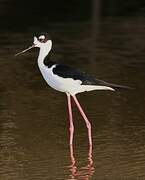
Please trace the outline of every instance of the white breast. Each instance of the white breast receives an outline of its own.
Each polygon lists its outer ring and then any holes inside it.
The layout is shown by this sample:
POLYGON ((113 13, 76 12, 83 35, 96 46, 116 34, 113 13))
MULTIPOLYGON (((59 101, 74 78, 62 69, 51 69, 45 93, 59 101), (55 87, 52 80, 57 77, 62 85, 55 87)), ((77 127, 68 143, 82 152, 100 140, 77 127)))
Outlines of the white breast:
POLYGON ((41 72, 43 77, 49 86, 58 91, 68 93, 72 95, 76 95, 75 94, 87 91, 98 90, 115 90, 109 87, 104 86, 88 85, 81 85, 82 81, 78 80, 75 80, 71 78, 64 78, 57 75, 53 73, 53 68, 57 67, 54 65, 50 68, 49 68, 44 65, 43 66, 39 66, 39 68, 41 72))
POLYGON ((79 80, 74 80, 71 78, 65 78, 59 77, 59 76, 54 74, 53 71, 53 67, 54 69, 56 65, 54 65, 50 68, 49 68, 45 66, 41 67, 39 65, 39 68, 43 76, 43 77, 49 86, 50 86, 56 90, 63 92, 64 92, 72 94, 76 94, 76 91, 80 90, 78 89, 81 85, 81 81, 79 80))

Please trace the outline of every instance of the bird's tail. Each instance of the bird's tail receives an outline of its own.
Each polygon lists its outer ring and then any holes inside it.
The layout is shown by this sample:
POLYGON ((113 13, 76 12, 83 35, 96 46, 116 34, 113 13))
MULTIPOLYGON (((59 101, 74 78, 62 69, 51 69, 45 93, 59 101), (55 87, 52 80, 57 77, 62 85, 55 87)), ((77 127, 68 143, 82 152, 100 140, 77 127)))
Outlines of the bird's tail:
POLYGON ((133 90, 134 88, 128 86, 115 84, 113 83, 109 83, 109 86, 114 89, 116 90, 120 89, 129 90, 133 90))

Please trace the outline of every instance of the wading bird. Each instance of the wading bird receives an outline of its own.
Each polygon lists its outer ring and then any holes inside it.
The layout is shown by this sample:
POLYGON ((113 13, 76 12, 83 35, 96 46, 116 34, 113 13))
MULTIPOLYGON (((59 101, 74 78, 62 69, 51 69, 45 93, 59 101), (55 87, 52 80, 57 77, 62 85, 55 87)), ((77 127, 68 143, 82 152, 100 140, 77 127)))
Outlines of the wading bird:
POLYGON ((72 145, 73 143, 74 128, 73 121, 72 111, 71 98, 73 99, 85 122, 88 132, 89 145, 92 146, 92 137, 91 124, 83 110, 77 98, 76 99, 76 94, 81 93, 86 91, 101 90, 107 90, 114 91, 115 89, 122 88, 128 89, 128 87, 111 83, 110 83, 97 79, 93 76, 92 76, 68 66, 56 63, 49 60, 49 56, 48 55, 52 48, 52 41, 47 33, 43 33, 38 36, 34 38, 33 45, 26 49, 16 54, 15 56, 17 56, 35 47, 41 48, 40 49, 39 54, 37 62, 42 75, 48 85, 58 91, 66 93, 67 97, 68 110, 69 114, 69 122, 70 126, 69 129, 70 133, 69 140, 69 144, 72 145))

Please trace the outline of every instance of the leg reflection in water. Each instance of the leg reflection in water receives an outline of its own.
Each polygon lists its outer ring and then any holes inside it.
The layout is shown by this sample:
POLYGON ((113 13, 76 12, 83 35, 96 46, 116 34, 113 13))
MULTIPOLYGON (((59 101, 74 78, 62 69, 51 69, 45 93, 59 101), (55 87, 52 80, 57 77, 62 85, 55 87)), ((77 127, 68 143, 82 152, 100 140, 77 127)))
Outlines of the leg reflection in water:
POLYGON ((76 180, 74 179, 80 178, 84 180, 89 180, 92 176, 94 172, 93 162, 92 157, 92 146, 89 146, 88 155, 88 162, 86 166, 78 167, 77 168, 77 163, 75 158, 74 153, 73 145, 70 145, 70 152, 71 166, 70 164, 69 169, 71 173, 70 178, 72 180, 76 180))

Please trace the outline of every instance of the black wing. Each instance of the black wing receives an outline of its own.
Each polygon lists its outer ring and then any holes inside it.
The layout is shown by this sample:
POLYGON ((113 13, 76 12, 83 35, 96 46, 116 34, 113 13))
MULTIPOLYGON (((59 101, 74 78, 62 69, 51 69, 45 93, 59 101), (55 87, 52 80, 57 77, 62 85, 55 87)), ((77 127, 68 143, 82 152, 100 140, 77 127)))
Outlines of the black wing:
POLYGON ((78 80, 82 81, 82 85, 91 85, 104 86, 111 87, 116 89, 121 88, 127 89, 131 89, 131 88, 127 86, 119 85, 111 83, 106 82, 102 80, 96 79, 94 76, 86 74, 85 72, 82 72, 69 66, 58 64, 57 63, 55 68, 53 68, 53 73, 61 77, 66 78, 71 78, 75 80, 78 80))
POLYGON ((79 80, 82 81, 82 84, 90 85, 92 84, 96 84, 96 81, 94 77, 86 74, 86 73, 80 71, 71 67, 65 65, 57 64, 55 68, 53 69, 53 73, 61 77, 66 78, 71 78, 75 80, 79 80))
POLYGON ((79 80, 82 81, 82 85, 96 85, 112 87, 121 88, 128 88, 125 86, 123 86, 110 83, 97 79, 94 76, 90 75, 89 75, 84 72, 82 72, 78 70, 68 66, 59 64, 56 64, 56 66, 53 70, 53 73, 61 77, 66 78, 71 78, 75 80, 79 80))

